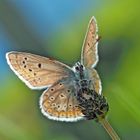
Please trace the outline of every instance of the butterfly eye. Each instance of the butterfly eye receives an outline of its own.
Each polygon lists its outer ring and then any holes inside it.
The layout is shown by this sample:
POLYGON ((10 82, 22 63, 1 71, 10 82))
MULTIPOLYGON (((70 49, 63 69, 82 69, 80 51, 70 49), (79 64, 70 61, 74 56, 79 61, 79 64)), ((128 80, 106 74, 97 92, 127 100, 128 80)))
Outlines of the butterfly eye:
POLYGON ((83 69, 83 65, 80 65, 80 68, 83 69))
POLYGON ((76 71, 79 71, 79 67, 77 66, 75 67, 76 71))

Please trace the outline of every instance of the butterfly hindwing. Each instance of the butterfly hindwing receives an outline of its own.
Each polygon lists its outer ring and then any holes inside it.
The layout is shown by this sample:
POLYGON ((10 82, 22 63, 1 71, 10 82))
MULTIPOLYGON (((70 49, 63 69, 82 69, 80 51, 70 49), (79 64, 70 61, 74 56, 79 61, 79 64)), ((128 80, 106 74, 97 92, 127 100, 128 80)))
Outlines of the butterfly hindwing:
POLYGON ((92 88, 96 91, 95 92, 101 95, 102 91, 102 87, 100 78, 96 70, 94 69, 88 69, 89 76, 91 80, 92 84, 92 88))
POLYGON ((34 89, 40 89, 45 88, 53 84, 62 78, 66 77, 73 76, 73 72, 70 68, 70 67, 66 65, 55 60, 54 60, 44 57, 41 56, 28 53, 20 52, 11 52, 6 54, 7 61, 9 65, 11 68, 15 73, 29 88, 34 89))
POLYGON ((83 45, 81 57, 82 64, 86 67, 88 68, 92 68, 95 67, 96 63, 97 65, 98 59, 98 50, 97 45, 98 47, 98 40, 97 42, 98 38, 97 31, 98 29, 95 18, 93 17, 92 17, 89 23, 89 24, 85 38, 83 45))
POLYGON ((43 114, 49 118, 55 120, 62 121, 66 121, 70 122, 79 120, 84 119, 84 116, 81 111, 78 105, 78 101, 77 101, 75 96, 76 94, 76 89, 75 91, 74 86, 71 80, 70 82, 69 79, 65 79, 58 82, 47 89, 42 95, 40 99, 40 106, 43 114))

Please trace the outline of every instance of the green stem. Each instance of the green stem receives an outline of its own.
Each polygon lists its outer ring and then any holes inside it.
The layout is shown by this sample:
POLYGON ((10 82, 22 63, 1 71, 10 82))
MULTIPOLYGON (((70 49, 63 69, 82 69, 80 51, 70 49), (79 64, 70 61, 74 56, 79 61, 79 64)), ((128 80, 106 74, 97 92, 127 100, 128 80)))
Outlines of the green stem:
POLYGON ((100 122, 105 129, 112 139, 113 140, 120 140, 119 136, 118 135, 115 131, 111 126, 107 120, 106 119, 102 119, 100 122))

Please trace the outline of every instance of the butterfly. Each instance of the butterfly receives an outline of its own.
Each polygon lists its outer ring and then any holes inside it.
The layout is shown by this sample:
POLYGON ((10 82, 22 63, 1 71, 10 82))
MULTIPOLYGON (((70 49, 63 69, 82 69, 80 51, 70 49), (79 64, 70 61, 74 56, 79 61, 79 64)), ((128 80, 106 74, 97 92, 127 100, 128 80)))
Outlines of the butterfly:
POLYGON ((100 77, 95 69, 95 67, 98 61, 98 42, 99 38, 97 33, 98 31, 96 20, 93 16, 89 23, 86 35, 84 41, 81 54, 81 60, 75 64, 72 68, 67 65, 56 60, 41 56, 29 53, 23 52, 18 52, 14 51, 6 53, 7 62, 10 67, 17 76, 31 89, 35 90, 39 90, 46 89, 43 93, 40 98, 40 104, 41 112, 47 117, 54 120, 61 121, 72 122, 85 119, 95 119, 104 118, 109 108, 108 104, 106 100, 102 94, 102 89, 100 77))

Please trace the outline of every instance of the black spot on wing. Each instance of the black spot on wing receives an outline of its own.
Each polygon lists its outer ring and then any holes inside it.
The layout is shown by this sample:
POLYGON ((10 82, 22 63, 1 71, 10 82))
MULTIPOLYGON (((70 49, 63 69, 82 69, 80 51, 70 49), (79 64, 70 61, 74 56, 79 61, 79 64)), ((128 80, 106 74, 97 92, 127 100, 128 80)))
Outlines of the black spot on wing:
POLYGON ((39 62, 38 67, 41 68, 41 63, 40 64, 39 62))

